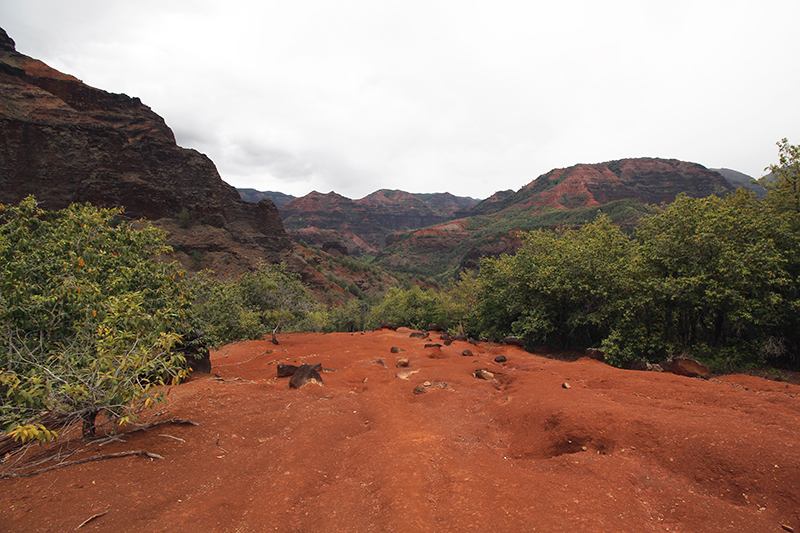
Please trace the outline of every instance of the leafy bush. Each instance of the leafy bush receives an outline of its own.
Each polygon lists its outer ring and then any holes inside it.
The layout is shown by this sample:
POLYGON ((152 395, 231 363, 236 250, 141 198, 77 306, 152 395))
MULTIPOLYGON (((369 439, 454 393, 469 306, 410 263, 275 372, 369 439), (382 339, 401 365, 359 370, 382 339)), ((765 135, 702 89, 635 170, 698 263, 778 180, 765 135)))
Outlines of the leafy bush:
POLYGON ((296 330, 316 308, 316 304, 302 285, 298 276, 288 272, 284 264, 273 265, 263 264, 255 271, 246 273, 235 279, 225 281, 214 279, 206 272, 194 279, 192 290, 194 301, 191 311, 191 324, 199 333, 197 338, 209 346, 218 346, 238 340, 257 339, 269 333, 296 330))
POLYGON ((626 268, 631 252, 629 240, 603 214, 596 221, 577 230, 564 230, 557 232, 537 231, 522 235, 523 245, 516 255, 482 260, 478 306, 481 319, 481 334, 493 337, 501 337, 511 334, 523 337, 530 345, 547 343, 565 347, 599 343, 607 334, 613 321, 615 311, 614 302, 623 289, 626 268))
POLYGON ((101 410, 115 421, 132 420, 140 409, 164 398, 157 385, 179 380, 186 374, 184 357, 175 350, 185 323, 186 300, 183 291, 183 273, 173 264, 152 260, 170 250, 164 243, 165 234, 152 226, 134 230, 132 224, 119 223, 121 211, 76 204, 57 212, 41 210, 32 196, 15 206, 0 206, 0 387, 0 426, 23 440, 33 438, 47 440, 53 436, 42 426, 30 422, 47 410, 66 423, 82 421, 85 436, 94 434, 96 417, 101 410))
POLYGON ((442 296, 436 291, 422 289, 418 286, 412 286, 406 289, 402 289, 395 287, 390 288, 380 304, 372 309, 369 323, 373 328, 383 322, 391 322, 398 326, 408 327, 414 329, 426 329, 430 323, 439 323, 447 327, 449 323, 448 318, 442 307, 442 296))

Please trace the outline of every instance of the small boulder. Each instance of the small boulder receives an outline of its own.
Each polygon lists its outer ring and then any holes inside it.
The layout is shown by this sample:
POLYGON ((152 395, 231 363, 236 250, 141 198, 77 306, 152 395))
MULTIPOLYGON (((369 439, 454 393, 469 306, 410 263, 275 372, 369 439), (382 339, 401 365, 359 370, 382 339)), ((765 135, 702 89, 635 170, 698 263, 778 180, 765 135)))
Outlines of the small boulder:
POLYGON ((380 324, 379 329, 386 329, 397 330, 397 326, 394 324, 390 322, 382 321, 380 324))
POLYGON ((585 352, 585 356, 598 361, 604 361, 605 357, 605 353, 601 350, 597 348, 587 348, 585 352))
POLYGON ((469 349, 464 349, 466 350, 463 350, 461 355, 467 357, 472 357, 474 356, 473 352, 469 349))
POLYGON ((519 337, 514 336, 511 336, 504 338, 502 342, 507 345, 513 345, 521 347, 524 347, 524 340, 519 337))
POLYGON ((391 346, 390 352, 395 354, 398 353, 404 352, 405 350, 401 348, 394 346, 392 348, 391 346))
POLYGON ((642 360, 630 360, 623 363, 623 368, 633 370, 641 371, 645 371, 649 370, 647 362, 642 360))
POLYGON ((441 348, 442 346, 441 344, 435 343, 427 343, 423 346, 426 348, 441 348))
POLYGON ((410 363, 408 358, 401 358, 396 361, 396 367, 400 368, 403 367, 408 367, 410 363))
POLYGON ((506 356, 502 355, 501 355, 494 358, 494 361, 498 363, 502 363, 507 362, 507 360, 506 356))
POLYGON ((485 380, 490 381, 494 380, 494 374, 491 372, 487 370, 483 369, 477 369, 473 374, 474 377, 485 380))
POLYGON ((277 377, 279 378, 292 377, 299 367, 295 365, 279 363, 277 366, 277 377))
POLYGON ((396 373, 396 377, 400 379, 407 380, 408 380, 410 376, 419 372, 421 370, 417 369, 413 370, 405 369, 407 370, 402 370, 396 373))
POLYGON ((417 338, 424 339, 428 337, 430 333, 426 332, 414 331, 408 336, 411 338, 417 338))
POLYGON ((711 372, 708 366, 696 360, 679 357, 678 358, 674 358, 661 364, 662 368, 675 374, 690 377, 699 377, 703 379, 709 379, 711 376, 711 372))
POLYGON ((289 384, 290 388, 298 389, 308 384, 313 383, 322 386, 323 384, 323 380, 316 367, 318 365, 313 365, 302 364, 294 373, 291 378, 289 384))
POLYGON ((571 389, 571 385, 569 383, 565 382, 562 383, 562 388, 567 389, 571 389))
POLYGON ((430 331, 434 331, 438 332, 443 331, 444 328, 437 323, 433 323, 428 326, 428 330, 430 331))

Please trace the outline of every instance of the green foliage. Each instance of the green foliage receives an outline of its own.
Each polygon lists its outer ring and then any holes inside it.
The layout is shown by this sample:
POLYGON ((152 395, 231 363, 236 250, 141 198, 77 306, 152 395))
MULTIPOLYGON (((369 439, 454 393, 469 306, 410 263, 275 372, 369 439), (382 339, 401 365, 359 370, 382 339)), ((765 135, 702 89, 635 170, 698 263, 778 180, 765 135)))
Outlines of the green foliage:
POLYGON ((332 332, 336 331, 345 332, 349 332, 364 331, 367 327, 369 318, 370 308, 368 304, 361 300, 349 300, 345 306, 337 306, 329 309, 327 315, 327 320, 323 328, 327 332, 332 332))
POLYGON ((16 206, 0 206, 0 402, 0 426, 23 440, 30 437, 46 440, 53 437, 29 422, 45 410, 57 413, 67 422, 83 420, 85 434, 93 434, 95 417, 102 409, 111 420, 124 421, 132 419, 140 409, 164 398, 157 386, 185 376, 185 358, 174 349, 181 339, 178 333, 185 325, 185 303, 181 271, 174 265, 152 259, 169 251, 162 231, 150 226, 139 229, 119 222, 121 210, 102 209, 76 204, 55 213, 42 210, 31 196, 16 206))
POLYGON ((770 179, 761 179, 761 183, 768 191, 767 200, 773 209, 785 215, 800 215, 800 146, 791 145, 785 137, 778 143, 779 151, 779 163, 771 165, 768 168, 773 175, 770 179))
POLYGON ((698 199, 681 195, 674 202, 643 221, 636 234, 637 254, 627 298, 623 304, 627 314, 618 322, 615 336, 606 341, 606 349, 614 355, 619 349, 627 357, 655 359, 672 354, 690 354, 702 358, 716 350, 729 347, 736 352, 751 353, 751 363, 757 363, 761 347, 783 303, 780 290, 789 283, 784 267, 785 259, 775 245, 773 223, 752 194, 742 190, 723 199, 713 197, 698 199))
POLYGON ((192 284, 193 305, 191 311, 191 324, 199 332, 198 338, 208 346, 219 346, 236 340, 257 339, 274 331, 295 331, 317 307, 297 276, 288 272, 284 264, 273 265, 263 264, 255 271, 246 273, 234 280, 223 281, 212 278, 209 273, 202 273, 196 277, 192 284))
MULTIPOLYGON (((564 347, 602 346, 610 362, 617 364, 639 359, 655 361, 684 354, 704 361, 717 372, 751 368, 765 363, 798 366, 800 349, 800 149, 784 140, 780 144, 780 164, 771 166, 774 178, 764 185, 770 190, 763 202, 743 189, 722 199, 715 197, 699 199, 681 195, 672 204, 650 209, 630 239, 604 215, 577 230, 535 231, 520 235, 523 245, 515 255, 482 260, 479 275, 456 282, 439 301, 438 311, 456 319, 471 334, 498 338, 511 334, 523 336, 529 345, 546 344, 564 347), (448 308, 447 301, 460 303, 448 308)), ((622 202, 612 207, 618 221, 635 206, 622 202)), ((566 216, 558 213, 544 213, 540 222, 551 216, 566 216)), ((584 216, 573 210, 566 217, 584 216)))
POLYGON ((179 226, 180 227, 185 229, 189 227, 191 219, 190 214, 185 208, 174 216, 179 226))
POLYGON ((436 291, 423 289, 415 285, 405 289, 394 287, 390 288, 380 304, 372 309, 369 323, 373 328, 384 321, 414 329, 427 329, 428 324, 435 323, 448 327, 450 322, 442 307, 440 294, 436 291))
POLYGON ((612 225, 607 216, 600 216, 596 221, 578 230, 564 230, 557 232, 537 231, 522 235, 523 247, 513 256, 505 256, 495 259, 486 259, 481 263, 479 303, 480 327, 482 336, 501 337, 512 334, 524 337, 529 344, 552 343, 560 346, 591 345, 598 342, 607 335, 615 312, 613 303, 624 288, 626 266, 631 253, 630 243, 617 227, 612 225))

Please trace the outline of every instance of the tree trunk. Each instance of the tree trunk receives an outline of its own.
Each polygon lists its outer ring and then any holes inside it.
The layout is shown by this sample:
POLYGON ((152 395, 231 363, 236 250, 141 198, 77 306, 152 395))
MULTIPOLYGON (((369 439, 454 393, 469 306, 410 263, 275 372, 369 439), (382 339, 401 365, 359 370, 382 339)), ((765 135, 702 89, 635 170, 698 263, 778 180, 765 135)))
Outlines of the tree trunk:
POLYGON ((95 424, 99 411, 91 411, 81 416, 83 422, 82 429, 82 436, 87 439, 95 437, 95 431, 96 427, 95 424))

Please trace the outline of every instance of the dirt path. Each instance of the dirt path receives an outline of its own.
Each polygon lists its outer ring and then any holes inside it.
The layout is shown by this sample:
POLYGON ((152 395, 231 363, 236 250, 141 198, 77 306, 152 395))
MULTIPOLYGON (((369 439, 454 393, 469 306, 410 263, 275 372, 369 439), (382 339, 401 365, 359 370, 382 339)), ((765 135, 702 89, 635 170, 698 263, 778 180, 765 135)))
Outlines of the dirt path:
POLYGON ((164 458, 128 457, 77 465, 29 477, 0 480, 0 531, 71 531, 90 518, 78 531, 194 532, 329 531, 665 532, 800 532, 800 387, 747 376, 732 376, 704 381, 671 375, 619 370, 585 358, 572 363, 543 358, 509 346, 455 344, 438 348, 424 348, 425 341, 409 337, 410 329, 359 334, 296 334, 279 336, 280 347, 263 340, 227 346, 212 355, 213 373, 171 389, 169 402, 154 419, 189 418, 200 425, 167 425, 122 437, 124 441, 67 442, 6 459, 0 471, 21 473, 20 465, 77 450, 69 459, 142 449, 164 458), (276 363, 322 362, 324 385, 289 390, 288 379, 276 379, 276 363), (409 358, 409 380, 397 378, 396 360, 409 358), (495 381, 474 378, 473 371, 483 368, 495 373, 495 381), (423 395, 412 392, 425 381, 432 384, 423 395), (493 363, 497 355, 507 355, 508 363, 493 363), (468 347, 475 356, 460 355, 468 347), (393 345, 406 351, 390 353, 393 345))

